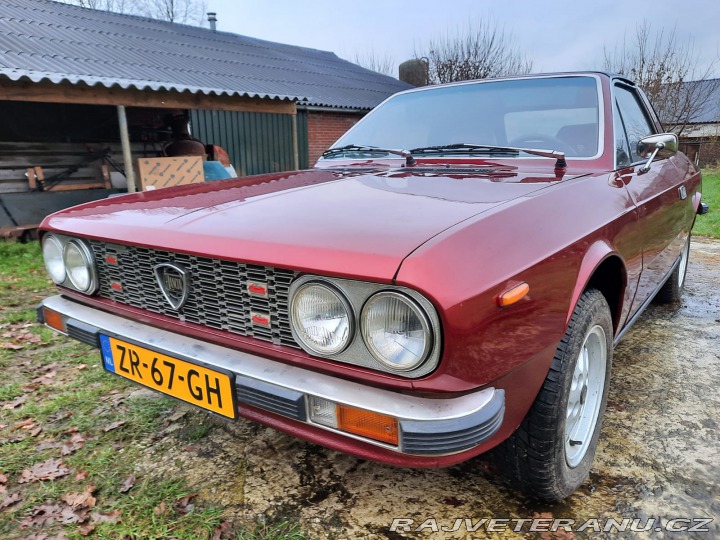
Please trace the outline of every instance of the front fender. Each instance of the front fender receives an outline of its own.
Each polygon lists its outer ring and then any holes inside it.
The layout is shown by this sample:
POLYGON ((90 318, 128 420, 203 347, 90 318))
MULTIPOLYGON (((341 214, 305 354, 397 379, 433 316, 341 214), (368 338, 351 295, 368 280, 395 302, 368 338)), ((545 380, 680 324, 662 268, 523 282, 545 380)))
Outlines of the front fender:
POLYGON ((621 266, 621 282, 618 290, 614 291, 615 287, 607 284, 605 280, 596 279, 594 283, 608 299, 615 324, 617 330, 623 303, 624 292, 627 286, 627 269, 621 256, 604 238, 592 244, 587 250, 580 265, 575 285, 572 292, 565 323, 569 324, 571 316, 580 297, 597 275, 598 270, 611 258, 616 259, 621 266), (618 294, 617 298, 608 298, 609 294, 618 294))

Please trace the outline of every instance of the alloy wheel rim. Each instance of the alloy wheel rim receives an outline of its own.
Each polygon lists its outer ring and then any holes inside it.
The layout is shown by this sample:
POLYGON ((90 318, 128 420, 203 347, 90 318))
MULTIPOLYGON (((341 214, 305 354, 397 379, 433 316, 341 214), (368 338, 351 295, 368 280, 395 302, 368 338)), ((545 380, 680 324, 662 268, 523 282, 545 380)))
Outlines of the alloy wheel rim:
POLYGON ((607 344, 604 329, 599 325, 595 325, 588 331, 575 364, 566 412, 564 441, 566 461, 571 468, 576 467, 582 460, 586 454, 591 442, 598 419, 604 390, 607 359, 607 344))

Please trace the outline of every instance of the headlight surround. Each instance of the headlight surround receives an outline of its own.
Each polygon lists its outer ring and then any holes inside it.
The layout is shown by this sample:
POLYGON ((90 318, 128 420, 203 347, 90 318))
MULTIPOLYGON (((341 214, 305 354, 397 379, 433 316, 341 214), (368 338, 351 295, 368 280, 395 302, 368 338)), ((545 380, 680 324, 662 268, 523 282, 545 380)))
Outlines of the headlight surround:
POLYGON ((79 291, 85 293, 93 293, 97 286, 96 270, 93 257, 88 247, 83 243, 77 240, 71 240, 66 243, 63 253, 63 258, 68 278, 73 287, 79 291))
POLYGON ((49 234, 42 238, 42 248, 45 267, 47 271, 54 283, 59 284, 64 282, 67 275, 63 255, 63 244, 56 236, 49 234))
POLYGON ((364 342, 375 359, 393 371, 407 371, 417 368, 427 359, 433 344, 433 333, 427 316, 421 307, 412 299, 402 293, 391 291, 381 291, 369 298, 362 309, 361 320, 361 331, 364 342))
POLYGON ((295 292, 291 301, 291 320, 293 331, 300 344, 311 354, 322 356, 328 356, 340 353, 351 343, 355 327, 353 313, 349 303, 342 293, 330 285, 319 281, 311 281, 299 287, 295 292))

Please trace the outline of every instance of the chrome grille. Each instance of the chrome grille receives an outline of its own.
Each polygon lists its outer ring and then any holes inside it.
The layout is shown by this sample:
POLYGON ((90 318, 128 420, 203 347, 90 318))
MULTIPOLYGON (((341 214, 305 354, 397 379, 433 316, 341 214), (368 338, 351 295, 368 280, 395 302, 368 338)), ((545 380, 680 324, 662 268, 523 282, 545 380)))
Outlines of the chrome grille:
POLYGON ((299 348, 291 333, 288 310, 288 294, 290 285, 296 274, 292 271, 145 248, 90 241, 97 265, 100 287, 97 296, 187 322, 283 345, 299 348), (154 267, 162 262, 176 262, 189 271, 190 279, 189 295, 185 304, 179 311, 173 309, 165 299, 155 278, 154 267), (248 281, 267 283, 268 297, 251 296, 246 289, 248 281), (270 316, 271 328, 253 324, 251 312, 270 316), (108 263, 108 258, 116 258, 117 264, 108 263))

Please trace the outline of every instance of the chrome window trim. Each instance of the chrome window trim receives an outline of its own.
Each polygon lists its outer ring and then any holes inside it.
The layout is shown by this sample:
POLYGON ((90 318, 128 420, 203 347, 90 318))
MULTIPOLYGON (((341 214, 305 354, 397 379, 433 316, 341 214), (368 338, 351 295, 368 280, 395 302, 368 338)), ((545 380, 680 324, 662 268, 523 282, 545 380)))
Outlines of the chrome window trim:
MULTIPOLYGON (((623 124, 623 129, 625 132, 625 138, 628 143, 628 147, 631 152, 630 158, 632 158, 632 148, 624 125, 625 121, 616 96, 616 88, 620 87, 634 95, 640 106, 646 118, 654 131, 653 133, 648 134, 648 136, 658 134, 658 127, 655 121, 647 109, 647 104, 643 96, 634 85, 629 84, 623 80, 619 79, 612 79, 610 86, 611 106, 617 106, 620 117, 623 124)), ((624 168, 632 168, 644 164, 646 160, 642 159, 621 167, 624 168)), ((614 152, 613 161, 614 170, 618 170, 617 157, 614 152)), ((613 144, 615 135, 615 127, 613 121, 613 144)))
MULTIPOLYGON (((592 157, 567 157, 566 160, 579 161, 597 160, 604 155, 605 147, 605 98, 602 88, 602 77, 596 73, 569 73, 567 74, 552 74, 533 76, 511 77, 505 77, 482 80, 463 81, 434 85, 411 89, 396 93, 384 100, 363 118, 370 117, 386 102, 400 95, 422 92, 431 92, 443 88, 466 85, 485 84, 491 84, 495 82, 503 82, 513 80, 546 79, 577 78, 590 78, 595 79, 598 96, 598 152, 592 157)), ((508 159, 520 159, 547 160, 547 158, 522 156, 521 158, 505 158, 508 159)), ((447 157, 443 156, 443 160, 448 159, 459 159, 468 160, 468 155, 461 157, 447 157)), ((342 137, 352 132, 354 127, 342 135, 342 137)), ((331 161, 321 157, 318 161, 331 161)), ((347 160, 356 162, 357 160, 347 160)), ((411 170, 412 166, 407 168, 411 170)))

